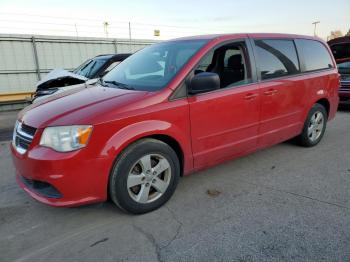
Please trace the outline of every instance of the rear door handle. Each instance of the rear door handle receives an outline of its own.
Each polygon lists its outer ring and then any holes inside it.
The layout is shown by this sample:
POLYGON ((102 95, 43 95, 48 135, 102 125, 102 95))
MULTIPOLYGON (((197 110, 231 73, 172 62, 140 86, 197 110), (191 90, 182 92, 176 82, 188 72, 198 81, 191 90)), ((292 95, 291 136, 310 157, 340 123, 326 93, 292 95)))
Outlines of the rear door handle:
POLYGON ((270 89, 266 91, 264 91, 264 95, 270 96, 274 95, 279 91, 275 89, 270 89))
POLYGON ((257 97, 259 95, 255 93, 249 93, 245 95, 245 99, 247 100, 251 100, 257 97))

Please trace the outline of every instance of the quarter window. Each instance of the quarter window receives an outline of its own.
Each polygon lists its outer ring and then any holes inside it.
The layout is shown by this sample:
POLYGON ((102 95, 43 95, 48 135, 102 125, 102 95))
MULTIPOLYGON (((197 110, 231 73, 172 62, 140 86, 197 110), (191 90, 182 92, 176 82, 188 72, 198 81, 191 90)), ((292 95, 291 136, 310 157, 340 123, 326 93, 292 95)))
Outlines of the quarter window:
POLYGON ((330 54, 326 48, 321 42, 313 40, 301 39, 297 39, 299 40, 296 40, 297 47, 300 52, 303 56, 304 63, 305 67, 305 71, 312 71, 326 69, 335 67, 333 65, 333 63, 330 54))
POLYGON ((257 52, 258 68, 261 75, 261 79, 268 79, 290 75, 296 74, 300 72, 300 70, 298 58, 294 43, 292 40, 255 40, 255 43, 257 52))

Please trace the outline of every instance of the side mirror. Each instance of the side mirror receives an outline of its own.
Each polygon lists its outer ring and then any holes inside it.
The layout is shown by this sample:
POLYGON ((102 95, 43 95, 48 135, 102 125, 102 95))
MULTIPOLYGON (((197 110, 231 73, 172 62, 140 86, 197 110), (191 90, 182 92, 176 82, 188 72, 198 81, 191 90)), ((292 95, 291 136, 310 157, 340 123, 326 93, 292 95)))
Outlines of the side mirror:
POLYGON ((212 91, 220 88, 220 79, 218 74, 209 72, 203 72, 198 74, 197 74, 192 77, 189 82, 189 94, 195 94, 212 91))

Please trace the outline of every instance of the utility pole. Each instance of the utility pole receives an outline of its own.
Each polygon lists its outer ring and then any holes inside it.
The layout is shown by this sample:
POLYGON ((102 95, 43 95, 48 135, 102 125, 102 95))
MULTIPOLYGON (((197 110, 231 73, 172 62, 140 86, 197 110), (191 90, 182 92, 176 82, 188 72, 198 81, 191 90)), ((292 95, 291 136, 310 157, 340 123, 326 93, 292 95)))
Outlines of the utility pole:
POLYGON ((319 22, 321 21, 316 21, 312 23, 314 26, 314 36, 317 36, 316 32, 317 24, 321 23, 319 22))
POLYGON ((104 31, 104 32, 106 36, 107 39, 108 37, 108 28, 109 24, 106 20, 104 23, 103 21, 104 31))
POLYGON ((131 38, 132 40, 131 31, 131 24, 129 21, 129 45, 130 53, 132 51, 131 48, 131 38))
POLYGON ((78 33, 77 24, 75 22, 74 27, 75 25, 76 36, 78 39, 78 33))

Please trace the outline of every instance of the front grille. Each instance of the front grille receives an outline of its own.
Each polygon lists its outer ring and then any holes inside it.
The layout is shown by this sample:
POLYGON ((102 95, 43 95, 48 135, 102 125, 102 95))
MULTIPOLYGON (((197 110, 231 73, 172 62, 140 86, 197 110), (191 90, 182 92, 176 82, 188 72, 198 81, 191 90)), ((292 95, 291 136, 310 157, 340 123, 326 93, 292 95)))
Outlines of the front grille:
POLYGON ((341 87, 339 88, 344 89, 350 89, 350 81, 341 81, 341 87))
POLYGON ((23 132, 29 135, 34 136, 35 132, 36 132, 36 128, 34 128, 30 126, 26 125, 22 123, 21 128, 23 132))
POLYGON ((18 153, 24 154, 28 149, 32 141, 36 131, 36 128, 32 127, 31 127, 20 122, 17 122, 15 126, 14 132, 13 135, 13 144, 16 149, 18 153))

